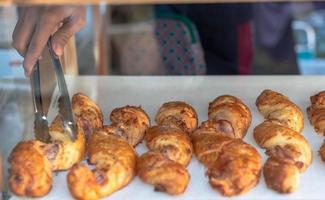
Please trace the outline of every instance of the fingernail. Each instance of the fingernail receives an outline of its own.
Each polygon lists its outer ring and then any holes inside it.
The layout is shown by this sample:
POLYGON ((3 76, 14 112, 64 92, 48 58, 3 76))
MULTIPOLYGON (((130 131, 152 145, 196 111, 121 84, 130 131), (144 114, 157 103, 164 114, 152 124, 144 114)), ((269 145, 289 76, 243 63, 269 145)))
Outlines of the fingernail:
POLYGON ((25 70, 25 76, 28 77, 29 77, 31 73, 31 69, 34 67, 29 67, 28 63, 26 62, 26 58, 23 63, 23 66, 25 70))
POLYGON ((30 75, 30 73, 25 70, 25 77, 29 77, 30 75))
POLYGON ((62 54, 62 48, 58 45, 54 45, 53 48, 53 50, 56 55, 57 56, 61 56, 62 54))

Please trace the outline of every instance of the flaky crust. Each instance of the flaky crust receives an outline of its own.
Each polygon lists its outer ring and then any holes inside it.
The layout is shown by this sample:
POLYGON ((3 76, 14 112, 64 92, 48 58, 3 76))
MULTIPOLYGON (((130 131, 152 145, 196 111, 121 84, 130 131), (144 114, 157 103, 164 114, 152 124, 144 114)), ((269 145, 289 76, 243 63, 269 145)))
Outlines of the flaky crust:
POLYGON ((72 98, 72 106, 73 112, 78 119, 80 120, 81 126, 84 131, 86 138, 87 138, 97 129, 103 126, 103 115, 101 110, 99 106, 92 100, 89 97, 82 93, 76 93, 72 98))
POLYGON ((300 172, 304 172, 311 163, 312 161, 312 152, 311 148, 309 144, 304 137, 295 131, 287 127, 280 125, 282 124, 277 124, 271 121, 266 121, 254 128, 254 137, 257 144, 263 148, 267 149, 266 154, 270 156, 275 157, 279 159, 291 159, 296 166, 300 172))
POLYGON ((264 165, 263 169, 263 173, 265 180, 266 183, 268 187, 281 193, 289 193, 293 192, 298 189, 299 183, 299 171, 295 164, 292 160, 288 159, 278 159, 275 157, 269 157, 264 165))
POLYGON ((191 141, 189 137, 185 132, 180 129, 164 126, 154 126, 147 129, 145 137, 145 141, 148 148, 153 151, 159 152, 171 160, 172 160, 185 166, 187 166, 192 158, 192 154, 193 150, 191 141))
POLYGON ((10 169, 9 174, 9 181, 8 181, 11 191, 17 195, 22 196, 36 197, 40 197, 46 195, 50 190, 52 186, 52 175, 51 164, 47 158, 44 154, 43 149, 44 143, 34 140, 32 141, 26 141, 20 142, 16 145, 11 154, 9 158, 10 169))
POLYGON ((319 150, 319 154, 323 162, 325 162, 325 141, 324 141, 319 150))
POLYGON ((109 133, 103 130, 99 130, 90 136, 88 143, 88 148, 89 164, 95 165, 95 169, 91 170, 86 166, 82 164, 77 164, 72 167, 67 176, 68 186, 71 193, 76 199, 98 199, 109 195, 127 185, 132 180, 135 175, 136 153, 132 146, 127 143, 123 138, 115 134, 109 133))
POLYGON ((224 150, 224 146, 232 142, 233 139, 231 138, 218 133, 211 129, 210 130, 204 129, 200 129, 200 128, 196 130, 191 134, 191 136, 195 154, 197 159, 201 162, 208 168, 216 162, 219 157, 220 153, 224 150))
POLYGON ((145 131, 150 125, 150 120, 148 116, 144 110, 140 107, 132 106, 125 106, 123 107, 114 109, 111 113, 110 116, 110 120, 113 122, 112 126, 114 126, 120 129, 119 133, 121 133, 119 135, 126 139, 130 145, 135 146, 140 142, 141 142, 144 136, 145 132, 145 131))
POLYGON ((258 97, 256 101, 256 105, 258 109, 265 119, 274 120, 278 121, 284 126, 288 127, 300 133, 303 129, 304 123, 303 115, 299 107, 291 101, 285 96, 277 92, 270 90, 264 90, 258 97))
POLYGON ((11 153, 9 160, 10 165, 9 184, 11 191, 17 195, 21 196, 36 197, 40 197, 46 195, 50 190, 52 186, 52 171, 63 170, 67 170, 74 164, 79 162, 84 158, 85 146, 85 139, 84 134, 79 122, 77 120, 77 137, 76 141, 72 142, 66 133, 65 135, 60 119, 56 116, 49 129, 51 137, 51 142, 47 144, 36 140, 32 140, 18 143, 11 153))
POLYGON ((198 129, 191 135, 196 156, 208 169, 207 173, 209 180, 211 186, 225 196, 233 196, 242 194, 252 189, 258 183, 262 164, 260 155, 258 153, 255 148, 239 139, 234 139, 219 133, 215 132, 212 130, 198 129))
POLYGON ((184 166, 167 158, 167 157, 162 154, 158 152, 150 151, 140 156, 137 160, 137 172, 141 180, 147 183, 154 185, 156 191, 165 192, 172 195, 176 195, 180 194, 184 192, 188 184, 190 178, 189 174, 184 166))
POLYGON ((52 171, 62 170, 66 170, 70 168, 75 164, 83 160, 85 153, 86 146, 86 142, 85 135, 81 127, 81 123, 80 119, 77 119, 77 133, 75 141, 71 141, 68 135, 65 131, 59 117, 56 117, 50 126, 49 131, 51 138, 51 143, 47 145, 44 150, 45 154, 50 161, 52 165, 52 171))
MULTIPOLYGON (((214 124, 216 129, 218 129, 218 132, 222 132, 227 135, 234 138, 243 138, 246 134, 249 127, 251 123, 251 113, 248 107, 239 99, 233 96, 229 95, 224 95, 218 97, 209 103, 208 114, 210 121, 205 122, 211 124, 211 120, 213 120, 212 124, 214 124)), ((203 126, 205 125, 203 122, 203 126)))
POLYGON ((262 163, 260 156, 254 147, 244 142, 240 139, 234 139, 212 130, 198 129, 191 135, 193 141, 194 151, 199 161, 203 163, 208 169, 207 173, 209 180, 211 186, 225 196, 233 196, 242 194, 252 189, 258 182, 260 174, 262 163))
POLYGON ((164 103, 159 109, 156 115, 155 120, 158 125, 168 126, 170 127, 179 128, 188 133, 189 133, 196 129, 198 123, 198 119, 197 114, 193 107, 186 103, 181 101, 176 101, 172 102, 164 103))
POLYGON ((266 154, 270 156, 264 167, 264 175, 267 186, 272 189, 280 193, 289 193, 293 192, 298 188, 299 182, 299 173, 305 171, 312 162, 312 151, 310 146, 306 139, 300 134, 303 128, 303 116, 301 110, 292 102, 288 98, 281 94, 270 90, 265 90, 259 96, 256 101, 256 105, 261 113, 265 118, 265 121, 259 125, 254 130, 254 138, 258 145, 266 149, 266 154))
POLYGON ((310 97, 311 105, 311 106, 307 108, 308 118, 310 122, 314 127, 314 130, 318 133, 324 136, 325 136, 325 91, 322 91, 315 95, 310 97))

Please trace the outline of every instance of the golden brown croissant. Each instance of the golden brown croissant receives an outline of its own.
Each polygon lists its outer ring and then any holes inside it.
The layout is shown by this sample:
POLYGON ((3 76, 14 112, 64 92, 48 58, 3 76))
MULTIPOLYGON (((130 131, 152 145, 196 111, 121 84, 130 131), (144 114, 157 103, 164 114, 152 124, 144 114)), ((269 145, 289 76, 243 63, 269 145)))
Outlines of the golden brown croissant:
POLYGON ((245 136, 251 122, 251 113, 248 107, 240 100, 234 96, 224 95, 217 98, 209 104, 209 120, 203 122, 199 128, 192 132, 191 136, 195 153, 198 160, 204 164, 208 168, 207 173, 209 180, 211 186, 225 196, 233 196, 242 194, 252 189, 258 183, 261 169, 261 158, 260 156, 254 147, 246 143, 241 139, 245 136))
POLYGON ((198 118, 196 112, 193 107, 188 104, 184 102, 179 101, 176 101, 172 102, 164 103, 159 109, 157 114, 155 118, 157 124, 160 125, 165 125, 170 127, 179 128, 188 133, 192 132, 197 126, 198 122, 198 118))
POLYGON ((303 117, 302 113, 298 107, 286 97, 279 93, 269 90, 265 90, 257 99, 256 104, 259 110, 264 116, 266 120, 254 129, 254 138, 258 145, 266 149, 266 154, 270 156, 264 166, 264 175, 267 186, 281 193, 289 193, 294 191, 298 188, 299 182, 299 177, 298 172, 304 172, 311 163, 312 161, 312 151, 310 145, 300 133, 303 128, 303 117))
POLYGON ((136 153, 132 146, 127 143, 124 139, 116 134, 106 132, 107 129, 100 129, 93 133, 88 140, 88 149, 89 163, 95 166, 95 167, 92 171, 86 166, 82 164, 77 164, 72 167, 68 174, 67 179, 70 192, 77 199, 98 199, 109 195, 127 185, 132 180, 135 175, 136 153))
POLYGON ((215 124, 214 125, 218 132, 222 132, 227 135, 233 138, 242 138, 245 136, 248 129, 251 123, 251 113, 248 107, 239 99, 233 96, 229 95, 218 96, 213 102, 209 103, 208 114, 210 120, 205 123, 215 124))
POLYGON ((255 140, 259 146, 266 149, 266 155, 280 159, 291 159, 296 166, 300 172, 304 172, 311 163, 312 161, 312 151, 310 145, 302 135, 291 129, 282 125, 282 124, 272 121, 267 120, 255 127, 254 132, 254 136, 255 140))
POLYGON ((284 126, 288 127, 300 133, 303 129, 304 126, 303 115, 299 107, 291 101, 285 96, 277 92, 270 90, 264 90, 259 96, 256 101, 256 105, 258 109, 265 119, 276 121, 280 122, 284 126))
POLYGON ((9 158, 10 167, 9 184, 12 192, 20 196, 37 197, 43 196, 47 194, 51 188, 52 184, 52 171, 59 170, 65 170, 69 168, 74 164, 81 161, 83 159, 85 150, 85 138, 79 119, 77 122, 77 139, 73 143, 68 136, 64 132, 59 118, 57 117, 52 123, 50 127, 51 142, 47 144, 36 140, 25 141, 18 143, 12 152, 9 158))
MULTIPOLYGON (((325 136, 325 91, 322 91, 310 97, 311 104, 312 105, 307 108, 308 117, 310 122, 314 127, 314 130, 318 133, 324 136, 325 136)), ((325 162, 325 140, 320 148, 319 152, 319 156, 320 154, 322 160, 325 162)))
POLYGON ((174 195, 180 194, 184 192, 188 184, 190 178, 189 174, 184 166, 178 163, 171 160, 159 152, 150 151, 140 156, 137 160, 137 172, 139 176, 143 181, 148 183, 154 185, 156 191, 165 192, 169 194, 174 195))
POLYGON ((121 130, 120 131, 118 131, 119 135, 126 139, 128 143, 134 146, 141 142, 144 136, 145 132, 145 131, 150 125, 150 120, 148 116, 144 110, 140 107, 130 106, 124 106, 126 107, 117 108, 112 111, 110 115, 110 119, 113 123, 114 124, 111 124, 121 130))
POLYGON ((267 186, 273 189, 282 193, 289 193, 298 189, 299 183, 299 175, 300 173, 294 162, 290 159, 285 159, 281 158, 281 159, 274 157, 269 157, 264 165, 263 172, 267 186))
POLYGON ((169 159, 181 164, 184 166, 188 165, 192 157, 192 144, 190 139, 188 135, 183 131, 179 129, 165 126, 154 126, 147 129, 145 137, 146 144, 149 149, 156 152, 159 152, 164 155, 169 159))
POLYGON ((84 94, 80 93, 76 93, 72 98, 72 103, 73 113, 75 114, 76 118, 80 119, 81 123, 81 127, 83 128, 86 138, 87 138, 98 128, 99 128, 103 126, 103 115, 101 110, 97 104, 87 96, 84 94))
POLYGON ((79 162, 84 159, 85 150, 86 146, 85 135, 81 126, 81 121, 77 118, 77 138, 75 141, 71 141, 70 137, 66 134, 60 119, 59 117, 56 117, 49 128, 49 132, 51 137, 51 143, 47 145, 44 149, 45 152, 52 165, 52 170, 56 171, 57 170, 66 170, 70 168, 74 164, 79 162))
POLYGON ((252 189, 258 183, 262 164, 260 155, 258 153, 255 148, 239 139, 235 139, 225 135, 212 129, 199 128, 191 134, 195 155, 208 169, 207 174, 209 178, 210 185, 217 190, 224 196, 233 196, 242 194, 252 189))
POLYGON ((162 105, 157 114, 156 115, 156 121, 158 125, 147 129, 145 137, 146 144, 150 151, 139 157, 137 161, 137 169, 140 179, 145 182, 154 185, 156 191, 161 191, 173 195, 177 195, 184 192, 188 184, 190 176, 186 168, 192 157, 193 148, 192 147, 191 141, 188 135, 197 125, 197 115, 194 109, 189 105, 184 102, 170 102, 162 105))
POLYGON ((323 162, 325 162, 325 141, 324 141, 319 150, 319 154, 323 162))
POLYGON ((24 141, 17 144, 13 150, 9 158, 10 167, 9 174, 9 180, 8 182, 12 192, 20 196, 36 197, 40 197, 46 195, 50 191, 52 184, 52 171, 51 164, 45 155, 42 146, 46 145, 39 141, 34 140, 32 141, 24 141))
POLYGON ((322 91, 315 95, 310 97, 311 105, 311 106, 307 108, 308 117, 310 122, 314 127, 315 131, 320 134, 325 136, 325 91, 322 91))

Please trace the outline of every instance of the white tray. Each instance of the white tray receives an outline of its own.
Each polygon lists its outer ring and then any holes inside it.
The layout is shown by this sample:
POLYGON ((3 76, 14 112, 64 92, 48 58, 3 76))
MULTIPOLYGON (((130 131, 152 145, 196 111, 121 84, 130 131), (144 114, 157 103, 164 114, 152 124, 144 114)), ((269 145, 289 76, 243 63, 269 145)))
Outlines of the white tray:
MULTIPOLYGON (((287 96, 301 108, 304 114, 305 120, 305 128, 302 134, 306 137, 313 149, 314 158, 312 164, 305 173, 301 174, 300 185, 297 192, 287 195, 281 195, 267 188, 262 175, 258 185, 249 192, 245 194, 231 199, 256 199, 260 200, 265 199, 325 199, 325 163, 322 163, 318 154, 318 150, 323 141, 323 137, 317 135, 308 122, 306 112, 306 108, 309 104, 309 97, 319 91, 325 89, 325 77, 315 76, 304 77, 292 76, 255 76, 185 77, 92 77, 87 77, 73 77, 67 78, 67 83, 71 94, 78 92, 83 92, 91 97, 99 104, 103 111, 106 124, 109 123, 108 116, 112 109, 126 105, 141 105, 151 118, 152 125, 154 122, 154 116, 158 109, 164 102, 178 100, 184 100, 193 106, 198 113, 200 122, 207 119, 207 111, 208 103, 218 96, 225 94, 230 94, 239 97, 248 105, 252 112, 253 117, 252 124, 244 140, 257 148, 265 161, 266 157, 263 150, 257 146, 252 136, 252 131, 255 126, 263 121, 255 106, 256 97, 265 89, 269 88, 280 92, 287 96)), ((152 186, 144 183, 137 177, 126 187, 112 194, 106 199, 119 200, 131 199, 135 200, 158 199, 171 199, 175 200, 184 199, 214 199, 230 199, 222 196, 211 188, 205 175, 205 167, 194 158, 188 168, 191 177, 190 182, 184 194, 177 196, 170 196, 164 193, 154 191, 152 186)), ((70 199, 72 198, 68 190, 66 182, 66 172, 63 172, 54 177, 53 187, 50 193, 42 199, 70 199)), ((137 148, 139 155, 147 150, 144 144, 140 144, 137 148)), ((16 196, 12 199, 18 199, 16 196)))

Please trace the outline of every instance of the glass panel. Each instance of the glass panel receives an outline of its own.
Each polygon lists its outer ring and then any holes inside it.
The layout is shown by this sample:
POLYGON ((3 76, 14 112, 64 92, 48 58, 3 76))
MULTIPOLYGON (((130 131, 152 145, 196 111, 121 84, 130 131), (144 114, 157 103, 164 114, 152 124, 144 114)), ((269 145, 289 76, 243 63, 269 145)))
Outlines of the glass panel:
MULTIPOLYGON (((254 100, 252 96, 246 96, 246 91, 240 89, 243 81, 249 89, 260 89, 263 77, 245 76, 248 75, 325 75, 325 3, 321 2, 294 3, 290 2, 264 3, 191 4, 153 5, 86 5, 86 23, 83 29, 76 34, 75 41, 76 49, 68 49, 77 53, 77 76, 66 76, 70 92, 77 92, 80 88, 106 108, 105 112, 111 111, 113 106, 131 101, 142 105, 141 100, 145 100, 151 108, 158 102, 151 102, 152 95, 149 91, 154 91, 155 100, 163 101, 166 92, 170 99, 183 98, 196 104, 196 100, 207 101, 211 89, 218 79, 218 92, 236 91, 253 105, 254 100), (138 95, 136 78, 127 76, 117 77, 100 77, 99 75, 143 75, 151 77, 140 77, 145 96, 138 95), (178 80, 178 87, 172 88, 174 78, 170 75, 195 75, 178 80), (163 83, 156 82, 156 75, 166 79, 163 83), (245 75, 232 77, 207 76, 209 75, 245 75), (129 91, 132 97, 124 95, 129 91), (189 93, 193 88, 197 93, 189 93), (233 81, 229 87, 228 80, 233 81), (112 84, 107 85, 103 80, 112 84), (169 90, 166 85, 173 89, 169 90)), ((0 6, 0 152, 0 191, 8 191, 8 156, 15 145, 20 141, 33 138, 33 122, 34 118, 29 79, 24 76, 23 63, 24 59, 11 44, 14 42, 12 37, 16 23, 28 7, 0 6)), ((54 73, 45 69, 52 68, 45 52, 39 59, 46 64, 42 65, 42 84, 47 89, 47 110, 54 111, 52 93, 55 87, 54 73)), ((32 29, 24 27, 21 33, 30 34, 24 42, 23 48, 27 51, 36 47, 29 47, 31 35, 35 34, 35 29, 53 7, 44 7, 34 7, 42 11, 29 14, 37 19, 25 18, 25 25, 32 24, 32 29)), ((283 88, 293 93, 299 93, 302 85, 295 87, 278 76, 267 78, 271 86, 283 88), (274 84, 278 79, 282 80, 281 84, 274 84)), ((312 84, 313 79, 305 77, 294 77, 296 82, 312 84)), ((69 15, 62 18, 63 27, 69 22, 72 27, 76 22, 68 21, 74 18, 69 15)), ((200 109, 200 118, 204 118, 206 110, 200 109)), ((314 85, 313 91, 321 89, 322 85, 314 85)), ((150 116, 154 115, 155 109, 150 109, 150 116)), ((2 197, 9 198, 8 193, 4 193, 2 197)), ((61 38, 64 43, 69 38, 61 38)), ((306 103, 308 97, 300 101, 306 103)), ((106 112, 104 122, 108 121, 106 112)), ((62 25, 56 29, 62 30, 62 25)), ((66 64, 66 68, 73 67, 66 64)))

